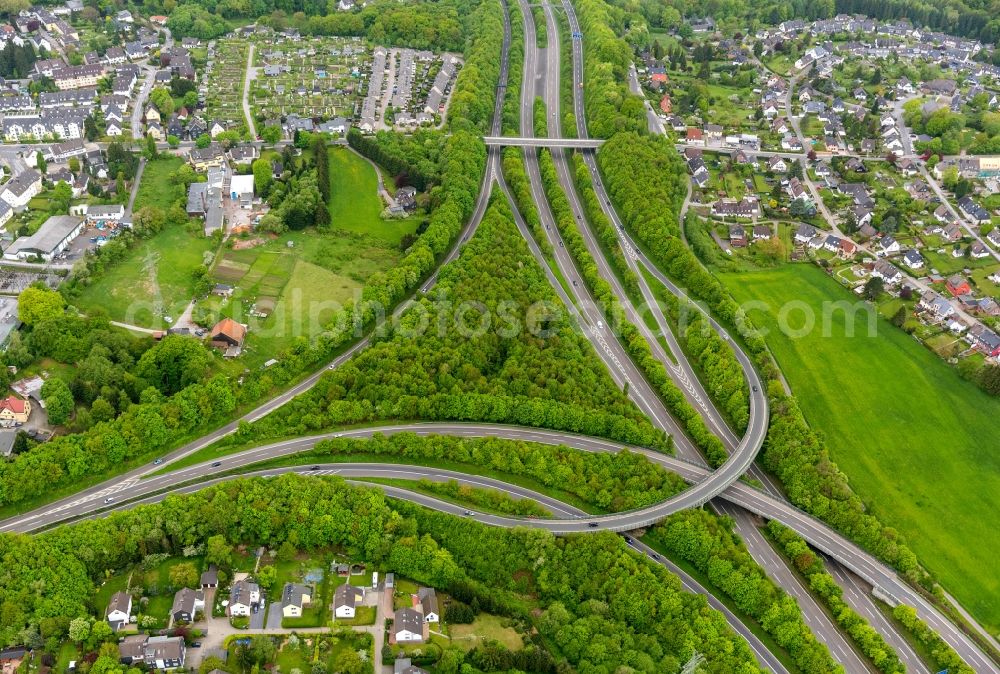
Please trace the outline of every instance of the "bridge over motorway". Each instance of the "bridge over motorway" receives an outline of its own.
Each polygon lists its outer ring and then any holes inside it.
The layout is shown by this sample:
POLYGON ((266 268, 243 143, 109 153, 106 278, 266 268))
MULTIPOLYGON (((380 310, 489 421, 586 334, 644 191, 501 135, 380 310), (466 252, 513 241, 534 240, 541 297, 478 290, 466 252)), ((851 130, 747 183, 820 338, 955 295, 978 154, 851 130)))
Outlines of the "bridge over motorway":
POLYGON ((487 146, 532 147, 564 148, 575 149, 595 149, 605 142, 604 139, 578 138, 517 137, 489 136, 483 139, 487 146))

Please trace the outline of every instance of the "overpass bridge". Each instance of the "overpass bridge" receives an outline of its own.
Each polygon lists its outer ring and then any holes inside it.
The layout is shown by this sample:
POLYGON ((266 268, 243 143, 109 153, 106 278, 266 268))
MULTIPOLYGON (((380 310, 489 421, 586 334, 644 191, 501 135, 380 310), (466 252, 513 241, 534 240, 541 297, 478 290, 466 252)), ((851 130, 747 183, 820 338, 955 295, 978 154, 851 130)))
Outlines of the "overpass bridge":
POLYGON ((488 136, 483 139, 487 146, 526 147, 579 149, 595 149, 605 142, 603 139, 552 138, 535 138, 495 136, 488 136))

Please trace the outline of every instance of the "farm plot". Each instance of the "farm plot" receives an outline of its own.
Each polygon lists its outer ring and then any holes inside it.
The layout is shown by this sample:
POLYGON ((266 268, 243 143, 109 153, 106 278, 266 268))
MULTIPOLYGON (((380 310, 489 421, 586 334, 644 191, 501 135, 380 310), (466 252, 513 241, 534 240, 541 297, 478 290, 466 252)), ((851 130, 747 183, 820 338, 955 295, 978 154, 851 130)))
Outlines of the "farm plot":
POLYGON ((246 41, 233 39, 219 40, 209 55, 205 71, 205 84, 202 90, 205 102, 205 118, 210 121, 219 121, 228 127, 240 127, 246 123, 242 110, 242 93, 249 46, 246 41))
POLYGON ((252 114, 260 121, 294 114, 299 116, 323 119, 352 116, 362 87, 362 81, 371 70, 372 52, 360 39, 342 38, 307 38, 299 40, 256 46, 254 61, 254 78, 251 83, 250 100, 252 114))

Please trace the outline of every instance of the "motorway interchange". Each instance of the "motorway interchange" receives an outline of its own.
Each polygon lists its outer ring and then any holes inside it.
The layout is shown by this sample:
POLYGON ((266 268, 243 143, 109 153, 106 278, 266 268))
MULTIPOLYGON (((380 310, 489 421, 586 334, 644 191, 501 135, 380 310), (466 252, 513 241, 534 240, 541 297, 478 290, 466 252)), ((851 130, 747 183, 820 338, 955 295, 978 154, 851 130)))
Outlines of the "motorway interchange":
MULTIPOLYGON (((580 30, 571 2, 543 4, 550 49, 536 48, 534 17, 526 1, 521 0, 525 45, 521 98, 521 139, 503 139, 500 124, 507 81, 511 26, 506 16, 500 77, 483 183, 473 215, 441 266, 455 259, 482 219, 496 186, 509 201, 518 226, 539 263, 613 377, 657 427, 672 435, 679 458, 636 447, 628 448, 680 475, 693 485, 673 498, 641 510, 586 518, 576 509, 525 489, 495 480, 422 467, 380 464, 336 464, 254 471, 253 464, 306 451, 326 437, 363 437, 404 432, 472 437, 494 437, 563 445, 587 452, 620 452, 620 443, 547 430, 483 424, 417 423, 350 430, 279 442, 165 473, 160 470, 236 431, 238 420, 163 457, 162 464, 141 468, 1 523, 0 531, 34 531, 115 508, 157 501, 169 493, 191 491, 237 475, 269 475, 292 471, 316 474, 337 474, 354 482, 373 477, 446 480, 499 489, 517 498, 533 498, 557 515, 551 519, 523 519, 471 513, 461 507, 396 487, 377 485, 389 495, 495 526, 529 526, 561 534, 606 530, 626 532, 645 527, 674 512, 710 503, 733 518, 755 560, 799 601, 808 625, 848 672, 869 669, 805 589, 793 587, 783 560, 768 545, 754 545, 752 514, 781 521, 834 561, 833 573, 847 585, 846 598, 896 650, 910 672, 929 672, 907 642, 879 612, 866 592, 857 590, 855 575, 887 597, 909 605, 978 672, 1000 671, 983 650, 892 570, 823 523, 787 503, 774 483, 753 463, 766 437, 768 414, 766 394, 749 357, 732 342, 750 390, 750 419, 745 435, 738 439, 716 410, 661 315, 654 315, 666 345, 665 349, 643 320, 613 273, 589 227, 574 185, 566 148, 581 150, 603 210, 619 231, 619 243, 649 305, 653 295, 640 270, 645 269, 677 297, 687 299, 629 237, 610 202, 597 167, 594 150, 600 143, 588 139, 582 86, 572 87, 578 140, 571 143, 560 137, 560 57, 556 11, 564 11, 572 34, 572 81, 583 84, 580 30), (563 246, 542 185, 536 150, 549 146, 558 176, 591 255, 630 319, 641 332, 680 389, 731 453, 723 466, 712 472, 613 332, 607 329, 570 253, 563 246), (562 288, 519 213, 500 169, 503 145, 521 146, 532 193, 559 271, 572 284, 562 288), (533 138, 533 103, 540 95, 547 106, 548 138, 533 138), (764 486, 761 490, 739 481, 745 473, 764 486)), ((757 637, 702 586, 637 541, 627 537, 630 546, 680 575, 688 590, 707 595, 710 602, 750 644, 763 667, 779 673, 787 670, 757 637)), ((242 417, 254 422, 314 385, 323 370, 242 417)), ((365 338, 327 366, 338 367, 367 345, 365 338)), ((426 293, 438 279, 435 272, 420 289, 426 293)), ((710 318, 711 327, 728 339, 723 327, 710 318)), ((405 302, 395 312, 402 313, 410 304, 405 302)))

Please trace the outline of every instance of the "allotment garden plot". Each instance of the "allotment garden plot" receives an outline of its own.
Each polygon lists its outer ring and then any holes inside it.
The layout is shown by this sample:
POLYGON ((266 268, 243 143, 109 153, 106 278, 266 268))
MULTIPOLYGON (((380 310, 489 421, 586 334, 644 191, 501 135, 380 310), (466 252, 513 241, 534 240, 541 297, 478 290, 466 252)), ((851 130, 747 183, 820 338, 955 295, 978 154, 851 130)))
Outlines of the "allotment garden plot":
POLYGON ((215 43, 209 52, 203 93, 205 102, 205 118, 210 123, 216 121, 222 122, 226 127, 237 127, 245 123, 242 107, 242 94, 249 47, 247 41, 234 39, 224 39, 215 43))
POLYGON ((250 91, 250 102, 253 113, 257 119, 274 119, 293 114, 302 117, 325 119, 353 116, 359 93, 370 74, 372 62, 372 51, 362 40, 347 38, 305 38, 270 44, 265 43, 256 45, 254 59, 254 76, 250 91))

